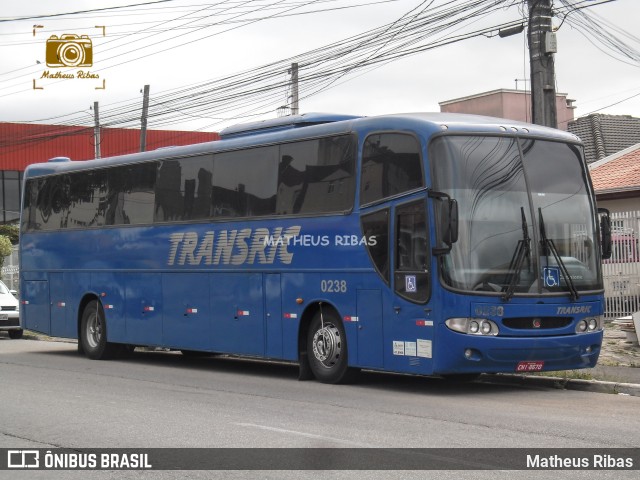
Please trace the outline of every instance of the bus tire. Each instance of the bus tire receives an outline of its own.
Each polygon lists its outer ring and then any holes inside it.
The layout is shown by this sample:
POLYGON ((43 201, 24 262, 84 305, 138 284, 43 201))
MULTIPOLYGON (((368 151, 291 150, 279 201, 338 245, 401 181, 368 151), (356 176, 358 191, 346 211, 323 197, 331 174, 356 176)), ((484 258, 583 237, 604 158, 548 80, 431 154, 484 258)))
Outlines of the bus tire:
POLYGON ((9 330, 8 332, 10 339, 20 339, 23 337, 23 333, 24 333, 23 329, 18 329, 16 330, 9 330))
POLYGON ((193 350, 182 349, 180 351, 183 356, 187 358, 201 358, 206 357, 213 356, 213 353, 210 352, 193 350))
POLYGON ((473 382, 479 378, 481 374, 477 373, 467 373, 465 374, 451 374, 443 375, 443 377, 447 382, 454 383, 469 383, 473 382))
POLYGON ((319 382, 333 384, 354 382, 360 370, 348 367, 348 351, 345 331, 341 321, 332 313, 321 314, 319 310, 311 321, 308 332, 307 347, 309 365, 314 375, 319 382))
POLYGON ((117 354, 119 345, 107 342, 107 328, 104 313, 102 306, 97 300, 93 300, 86 305, 82 315, 80 333, 80 342, 83 351, 88 358, 96 360, 102 360, 112 358, 117 354))

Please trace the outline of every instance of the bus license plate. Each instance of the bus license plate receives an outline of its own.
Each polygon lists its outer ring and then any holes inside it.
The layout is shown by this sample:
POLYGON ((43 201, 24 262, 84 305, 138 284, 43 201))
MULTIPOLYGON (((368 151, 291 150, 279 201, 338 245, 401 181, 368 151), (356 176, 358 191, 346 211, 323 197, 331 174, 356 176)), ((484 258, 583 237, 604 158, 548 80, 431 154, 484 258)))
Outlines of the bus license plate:
POLYGON ((516 368, 516 372, 530 372, 543 371, 544 361, 522 361, 517 364, 516 368))
POLYGON ((0 320, 8 320, 8 314, 0 314, 0 320))

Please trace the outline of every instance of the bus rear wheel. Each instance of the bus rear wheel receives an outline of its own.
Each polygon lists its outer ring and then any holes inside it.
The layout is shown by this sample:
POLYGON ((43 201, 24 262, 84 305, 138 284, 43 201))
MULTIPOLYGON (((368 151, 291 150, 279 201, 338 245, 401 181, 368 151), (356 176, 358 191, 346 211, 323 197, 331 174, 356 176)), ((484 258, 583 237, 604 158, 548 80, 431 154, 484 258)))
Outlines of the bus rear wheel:
POLYGON ((22 329, 18 329, 16 330, 9 330, 8 333, 10 338, 13 339, 21 339, 23 336, 24 331, 22 329))
POLYGON ((353 382, 357 378, 358 369, 348 368, 348 358, 347 341, 343 325, 334 314, 322 314, 319 310, 312 320, 310 325, 307 342, 307 349, 310 368, 317 380, 324 383, 336 384, 353 382))
POLYGON ((117 353, 118 345, 107 342, 107 330, 104 312, 102 306, 98 301, 95 300, 88 303, 83 312, 81 321, 80 338, 82 349, 86 356, 96 360, 112 358, 117 353))

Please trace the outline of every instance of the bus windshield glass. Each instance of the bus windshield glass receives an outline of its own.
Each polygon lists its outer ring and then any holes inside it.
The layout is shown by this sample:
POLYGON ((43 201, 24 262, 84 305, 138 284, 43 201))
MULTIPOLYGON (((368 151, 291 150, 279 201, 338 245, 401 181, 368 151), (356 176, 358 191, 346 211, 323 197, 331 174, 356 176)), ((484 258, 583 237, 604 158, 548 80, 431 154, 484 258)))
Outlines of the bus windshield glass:
POLYGON ((507 298, 516 293, 573 293, 601 289, 594 209, 590 196, 580 148, 571 144, 534 139, 493 136, 444 136, 433 140, 430 151, 435 190, 445 193, 458 202, 459 214, 459 236, 449 252, 441 258, 443 282, 452 288, 467 291, 499 293, 507 298))

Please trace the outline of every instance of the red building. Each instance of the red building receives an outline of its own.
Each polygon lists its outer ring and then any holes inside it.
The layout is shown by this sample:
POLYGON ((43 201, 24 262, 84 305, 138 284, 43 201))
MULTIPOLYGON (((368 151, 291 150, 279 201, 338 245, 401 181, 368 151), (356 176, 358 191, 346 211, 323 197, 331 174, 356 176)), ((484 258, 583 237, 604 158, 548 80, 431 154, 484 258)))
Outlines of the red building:
MULTIPOLYGON (((0 123, 0 223, 15 221, 19 218, 22 173, 29 164, 44 162, 51 158, 59 156, 68 157, 73 160, 87 160, 95 158, 94 127, 7 123, 0 123)), ((100 128, 100 157, 105 158, 111 156, 138 152, 140 148, 140 129, 100 128)), ((161 147, 185 145, 210 141, 220 139, 216 132, 199 132, 156 130, 147 130, 146 150, 153 150, 161 147)))

